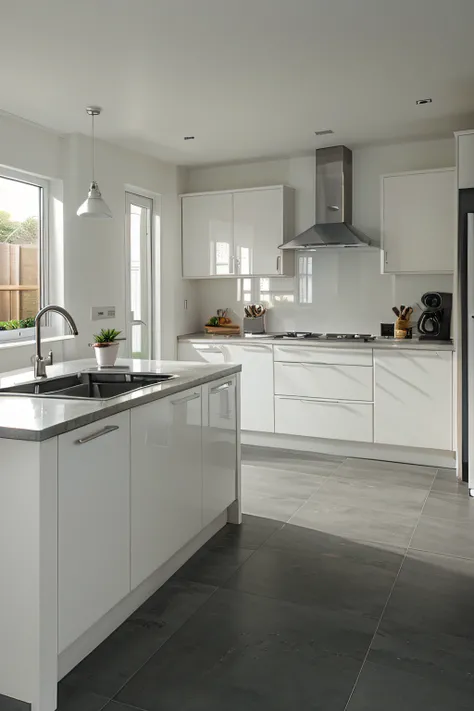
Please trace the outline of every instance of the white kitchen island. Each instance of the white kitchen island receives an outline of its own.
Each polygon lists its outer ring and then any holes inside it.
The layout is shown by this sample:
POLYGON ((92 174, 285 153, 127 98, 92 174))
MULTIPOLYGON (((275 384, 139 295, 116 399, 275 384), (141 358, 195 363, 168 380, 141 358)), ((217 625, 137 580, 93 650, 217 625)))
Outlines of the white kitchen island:
MULTIPOLYGON (((55 711, 57 681, 113 631, 226 522, 240 523, 240 365, 223 365, 121 360, 115 370, 138 374, 171 373, 179 377, 107 400, 77 400, 46 396, 0 394, 0 650, 0 708, 14 699, 30 704, 33 711, 55 711)), ((62 363, 48 369, 49 378, 94 368, 93 360, 62 363)), ((32 380, 30 370, 0 375, 0 388, 32 380)))

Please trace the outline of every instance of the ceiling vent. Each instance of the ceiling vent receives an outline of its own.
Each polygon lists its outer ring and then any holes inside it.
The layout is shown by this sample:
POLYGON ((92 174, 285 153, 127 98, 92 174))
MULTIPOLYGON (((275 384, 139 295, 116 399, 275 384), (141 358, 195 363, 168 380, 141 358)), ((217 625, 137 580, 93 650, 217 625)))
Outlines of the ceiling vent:
POLYGON ((327 130, 322 130, 316 131, 314 132, 316 136, 320 136, 329 135, 334 133, 334 131, 330 129, 325 129, 327 130))

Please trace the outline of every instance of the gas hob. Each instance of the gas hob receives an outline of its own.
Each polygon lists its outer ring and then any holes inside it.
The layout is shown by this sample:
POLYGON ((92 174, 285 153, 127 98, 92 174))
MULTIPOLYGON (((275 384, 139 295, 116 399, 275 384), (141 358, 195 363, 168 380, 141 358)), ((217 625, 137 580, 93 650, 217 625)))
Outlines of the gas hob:
POLYGON ((366 342, 375 340, 376 336, 370 334, 338 333, 324 333, 302 332, 288 332, 276 335, 273 337, 277 339, 298 340, 330 340, 361 341, 366 342))

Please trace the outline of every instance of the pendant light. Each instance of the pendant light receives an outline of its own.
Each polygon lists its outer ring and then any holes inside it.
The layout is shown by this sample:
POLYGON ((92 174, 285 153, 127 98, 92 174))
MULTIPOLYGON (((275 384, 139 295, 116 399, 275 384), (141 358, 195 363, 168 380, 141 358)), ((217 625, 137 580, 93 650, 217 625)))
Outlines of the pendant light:
POLYGON ((112 214, 109 208, 103 199, 100 192, 98 184, 95 179, 95 143, 94 122, 95 116, 100 115, 102 109, 96 106, 86 107, 87 114, 91 116, 92 122, 92 180, 90 185, 87 199, 81 205, 77 211, 78 216, 90 218, 112 218, 112 214))

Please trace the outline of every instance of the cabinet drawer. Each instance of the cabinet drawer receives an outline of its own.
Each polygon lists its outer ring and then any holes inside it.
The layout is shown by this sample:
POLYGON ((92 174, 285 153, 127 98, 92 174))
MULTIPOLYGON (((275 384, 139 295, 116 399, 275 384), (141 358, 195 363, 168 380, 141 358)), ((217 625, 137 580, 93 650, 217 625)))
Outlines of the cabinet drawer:
POLYGON ((286 398, 275 396, 275 428, 277 433, 332 439, 367 442, 373 442, 373 405, 369 403, 360 403, 325 401, 306 399, 286 398))
POLYGON ((339 348, 321 347, 296 345, 294 346, 274 346, 274 360, 285 362, 308 362, 325 364, 348 365, 372 366, 372 348, 362 349, 357 348, 352 349, 343 347, 339 348))
POLYGON ((328 399, 355 400, 372 402, 373 398, 373 369, 368 367, 306 363, 279 362, 274 364, 275 387, 275 394, 280 395, 310 397, 328 399))

